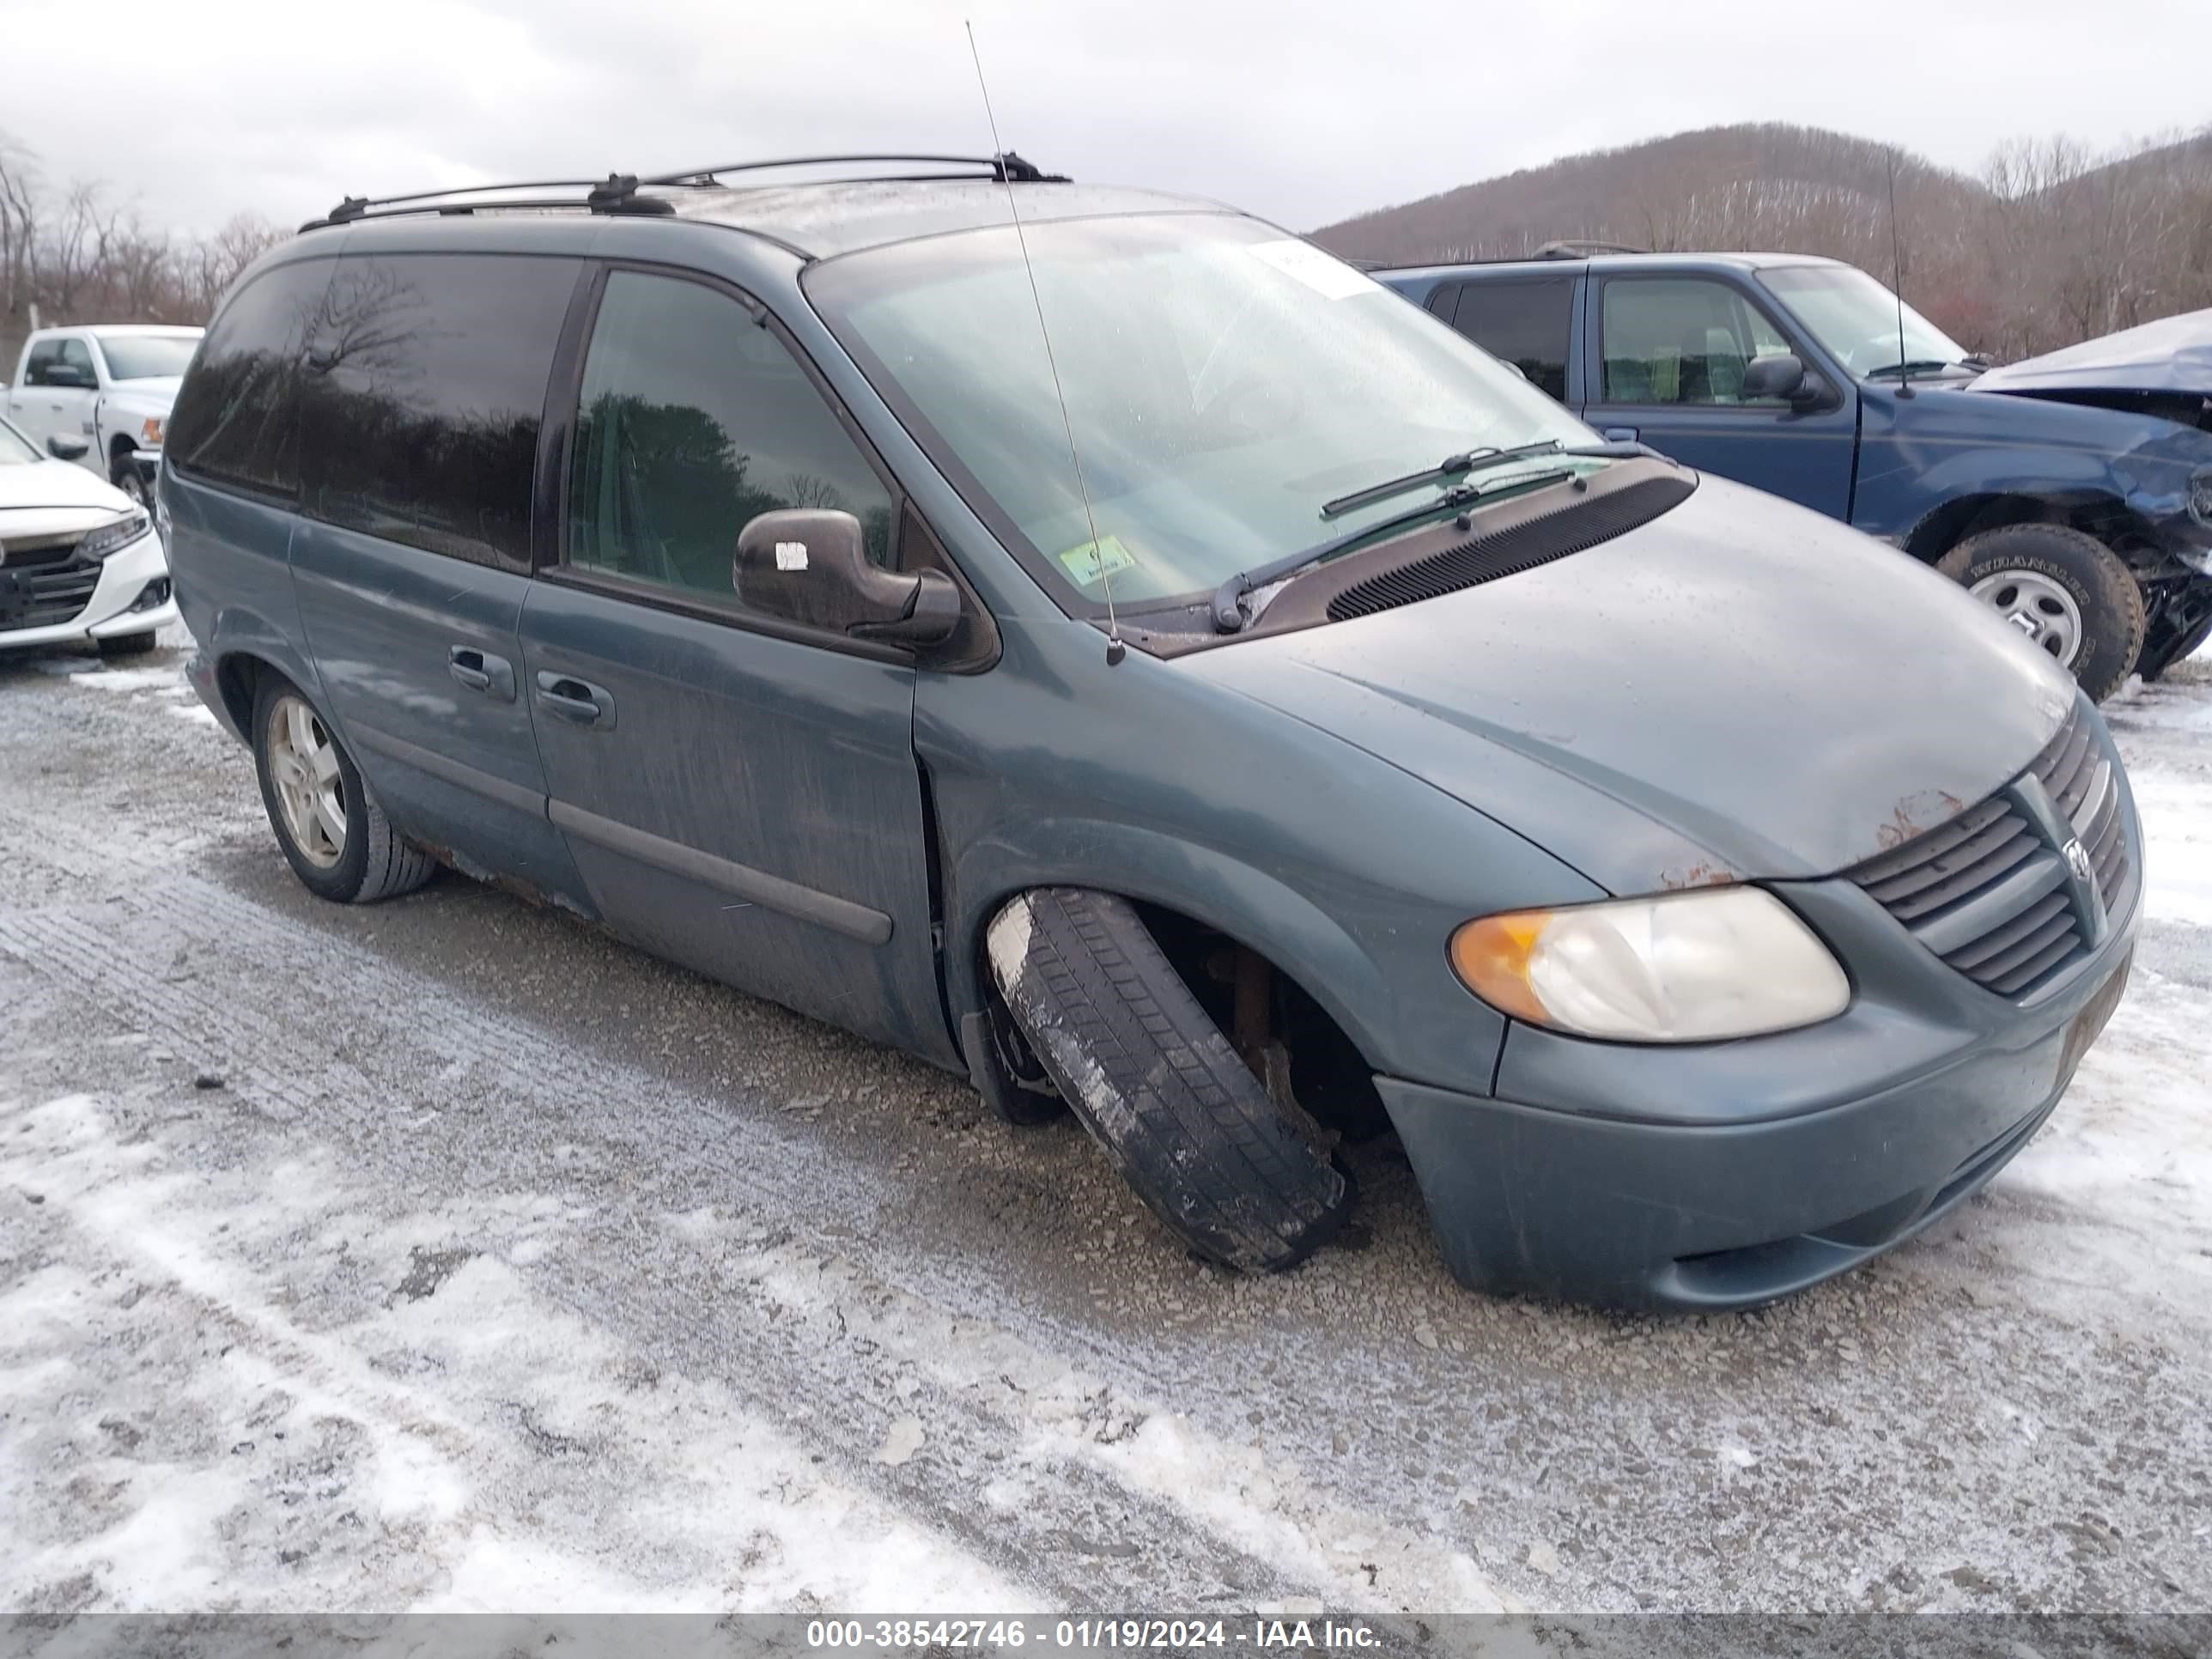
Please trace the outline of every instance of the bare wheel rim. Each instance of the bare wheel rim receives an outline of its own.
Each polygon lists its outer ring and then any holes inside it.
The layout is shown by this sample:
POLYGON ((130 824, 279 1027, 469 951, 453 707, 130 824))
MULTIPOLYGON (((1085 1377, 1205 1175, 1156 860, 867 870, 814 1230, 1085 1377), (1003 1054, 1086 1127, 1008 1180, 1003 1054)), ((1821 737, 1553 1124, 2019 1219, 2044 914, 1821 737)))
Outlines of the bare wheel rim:
POLYGON ((334 867, 343 855, 346 843, 347 808, 336 744, 319 716, 301 698, 286 694, 272 701, 268 718, 267 746, 271 775, 285 829, 299 854, 319 869, 334 867))
POLYGON ((2071 668, 2080 653, 2085 632, 2081 611, 2072 594, 2061 584, 2038 571, 2003 570, 1989 574, 1972 585, 1970 594, 1991 605, 2012 626, 2063 666, 2071 668))

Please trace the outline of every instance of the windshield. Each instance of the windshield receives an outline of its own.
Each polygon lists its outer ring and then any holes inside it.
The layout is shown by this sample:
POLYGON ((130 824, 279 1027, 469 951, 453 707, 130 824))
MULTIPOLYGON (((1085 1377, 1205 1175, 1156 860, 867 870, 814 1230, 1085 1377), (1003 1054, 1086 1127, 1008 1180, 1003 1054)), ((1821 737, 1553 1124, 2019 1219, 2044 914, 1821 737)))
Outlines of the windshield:
POLYGON ((97 335, 112 380, 120 381, 183 375, 198 343, 198 336, 97 335))
POLYGON ((0 465, 34 464, 45 459, 39 450, 15 428, 3 421, 0 421, 0 465))
MULTIPOLYGON (((1231 215, 1164 215, 1032 224, 1025 231, 1054 357, 1048 362, 1015 232, 996 228, 917 240, 817 264, 807 276, 809 299, 975 510, 1024 562, 1093 608, 1109 591, 1118 606, 1207 593, 1237 572, 1419 505, 1417 491, 1322 518, 1324 504, 1468 451, 1552 440, 1583 444, 1593 434, 1543 394, 1431 316, 1304 242, 1231 215), (1054 362, 1097 523, 1093 544, 1052 378, 1054 362)), ((1516 463, 1556 474, 1559 462, 1516 463)))
POLYGON ((1899 301, 1893 292, 1863 270, 1849 266, 1791 266, 1762 270, 1757 276, 1832 356, 1855 375, 1863 377, 1886 369, 1894 374, 1900 362, 1909 366, 1946 365, 1960 362, 1966 350, 1907 306, 1903 308, 1903 355, 1900 358, 1899 301))

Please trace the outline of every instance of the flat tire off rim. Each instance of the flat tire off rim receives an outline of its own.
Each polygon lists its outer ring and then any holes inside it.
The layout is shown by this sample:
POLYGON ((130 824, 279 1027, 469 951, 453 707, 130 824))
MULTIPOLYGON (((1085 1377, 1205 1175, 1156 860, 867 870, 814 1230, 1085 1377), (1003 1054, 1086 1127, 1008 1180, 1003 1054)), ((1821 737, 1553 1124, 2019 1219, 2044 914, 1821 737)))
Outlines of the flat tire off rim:
POLYGON ((319 869, 334 868, 344 854, 347 837, 347 806, 336 744, 318 714, 301 698, 289 694, 275 699, 270 707, 266 737, 270 773, 287 832, 301 856, 319 869))
POLYGON ((2027 639, 2063 666, 2070 669, 2079 655, 2085 631, 2079 605, 2063 585, 2037 571, 2004 570, 1986 575, 1971 586, 1970 594, 1990 605, 2027 639))

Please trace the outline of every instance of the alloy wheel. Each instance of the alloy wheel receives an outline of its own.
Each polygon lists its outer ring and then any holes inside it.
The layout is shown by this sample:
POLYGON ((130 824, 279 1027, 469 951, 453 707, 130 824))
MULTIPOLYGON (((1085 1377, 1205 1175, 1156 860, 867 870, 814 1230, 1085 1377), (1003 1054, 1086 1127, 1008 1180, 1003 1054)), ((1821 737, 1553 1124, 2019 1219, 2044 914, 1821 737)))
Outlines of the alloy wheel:
POLYGON ((333 868, 344 854, 347 835, 347 804, 336 744, 317 713, 301 698, 288 693, 270 703, 266 737, 270 769, 287 830, 299 853, 317 868, 333 868))

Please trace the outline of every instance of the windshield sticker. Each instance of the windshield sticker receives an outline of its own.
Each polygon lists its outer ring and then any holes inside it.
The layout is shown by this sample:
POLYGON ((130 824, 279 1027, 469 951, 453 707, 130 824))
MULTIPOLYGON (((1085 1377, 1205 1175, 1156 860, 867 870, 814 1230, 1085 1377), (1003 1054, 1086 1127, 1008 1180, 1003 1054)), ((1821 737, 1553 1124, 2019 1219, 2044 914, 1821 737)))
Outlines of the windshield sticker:
POLYGON ((1139 562, 1115 535, 1108 535, 1093 543, 1087 543, 1060 553, 1056 558, 1080 586, 1095 586, 1104 577, 1136 567, 1139 562))
POLYGON ((1295 239, 1284 239, 1250 245, 1249 251, 1256 258, 1331 299, 1340 299, 1374 291, 1377 286, 1368 276, 1304 241, 1295 239))

